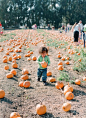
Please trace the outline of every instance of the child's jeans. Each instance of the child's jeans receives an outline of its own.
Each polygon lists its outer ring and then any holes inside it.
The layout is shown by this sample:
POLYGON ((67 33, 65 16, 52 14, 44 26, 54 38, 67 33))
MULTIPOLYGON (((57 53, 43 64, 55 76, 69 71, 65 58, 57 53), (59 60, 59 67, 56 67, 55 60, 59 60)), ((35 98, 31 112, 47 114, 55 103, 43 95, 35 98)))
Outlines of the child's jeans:
POLYGON ((41 78, 42 75, 42 81, 45 82, 46 82, 47 76, 47 68, 43 69, 38 68, 38 70, 37 74, 38 78, 41 78))

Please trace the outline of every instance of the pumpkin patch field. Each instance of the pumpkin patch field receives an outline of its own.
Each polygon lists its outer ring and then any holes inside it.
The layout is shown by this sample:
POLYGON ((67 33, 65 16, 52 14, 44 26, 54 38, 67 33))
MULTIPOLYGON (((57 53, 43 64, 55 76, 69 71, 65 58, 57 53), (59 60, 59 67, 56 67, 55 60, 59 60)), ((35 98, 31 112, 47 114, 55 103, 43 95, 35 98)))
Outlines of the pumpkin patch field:
MULTIPOLYGON (((59 33, 59 31, 49 30, 51 31, 45 30, 39 30, 41 29, 33 30, 27 29, 25 30, 23 29, 21 30, 5 31, 5 35, 4 33, 0 38, 0 118, 86 118, 86 48, 83 48, 83 42, 81 39, 79 46, 76 46, 73 41, 73 37, 68 34, 63 33, 59 33), (50 64, 47 68, 47 81, 48 85, 44 86, 42 80, 42 78, 40 82, 37 81, 37 72, 38 66, 37 59, 39 55, 38 51, 40 47, 41 46, 46 46, 48 50, 48 55, 50 59, 50 64)), ((46 68, 46 63, 43 63, 43 67, 46 68)))

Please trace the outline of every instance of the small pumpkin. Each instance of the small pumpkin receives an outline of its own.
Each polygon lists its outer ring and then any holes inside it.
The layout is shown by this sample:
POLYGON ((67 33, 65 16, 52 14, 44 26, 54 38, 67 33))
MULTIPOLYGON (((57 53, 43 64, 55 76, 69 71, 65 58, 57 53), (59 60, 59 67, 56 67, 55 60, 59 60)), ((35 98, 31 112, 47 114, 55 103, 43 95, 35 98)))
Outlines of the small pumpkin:
POLYGON ((47 110, 45 105, 41 103, 42 104, 37 104, 36 107, 36 112, 38 115, 42 115, 46 113, 47 110))
POLYGON ((76 79, 75 82, 76 85, 80 85, 81 83, 82 82, 78 79, 76 79))
POLYGON ((23 86, 24 81, 20 81, 19 84, 20 87, 24 87, 23 86))
POLYGON ((29 79, 28 75, 26 74, 24 75, 22 75, 21 78, 22 80, 26 80, 29 79))
POLYGON ((66 61, 65 64, 69 65, 70 64, 69 61, 66 61))
POLYGON ((12 69, 11 72, 13 75, 16 75, 17 73, 15 69, 12 69))
POLYGON ((47 72, 47 76, 52 76, 52 72, 48 71, 50 72, 47 72))
POLYGON ((13 78, 13 74, 12 73, 8 73, 7 75, 6 73, 6 76, 8 79, 13 78))
POLYGON ((65 61, 65 57, 62 57, 61 60, 65 61))
POLYGON ((12 57, 11 56, 7 59, 10 61, 12 61, 12 57))
POLYGON ((50 78, 49 79, 50 82, 55 82, 56 80, 56 79, 52 77, 50 78))
POLYGON ((61 58, 61 54, 58 54, 57 57, 60 58, 61 58))
POLYGON ((0 98, 4 98, 5 94, 5 91, 1 89, 0 90, 0 98))
POLYGON ((44 69, 45 68, 47 67, 47 63, 44 61, 42 61, 41 65, 44 69))
POLYGON ((17 63, 13 63, 12 66, 14 68, 18 68, 18 67, 17 63))
POLYGON ((10 114, 10 118, 15 118, 20 117, 20 114, 17 112, 13 112, 10 114))
POLYGON ((32 58, 33 61, 36 61, 37 59, 34 55, 32 58))
POLYGON ((66 112, 70 110, 71 109, 71 105, 68 101, 66 104, 65 102, 62 106, 62 109, 66 112))
POLYGON ((29 81, 25 81, 23 84, 23 87, 27 88, 30 87, 30 82, 29 81))
POLYGON ((7 66, 6 64, 4 67, 5 70, 8 70, 9 68, 8 64, 7 66))
POLYGON ((31 59, 32 58, 27 58, 27 61, 30 61, 31 59))
POLYGON ((63 63, 64 62, 60 61, 59 60, 58 65, 63 65, 63 63))
POLYGON ((23 75, 28 74, 29 74, 29 71, 27 69, 23 69, 22 72, 23 75))
POLYGON ((57 69, 62 71, 64 69, 63 66, 64 65, 60 65, 57 67, 59 68, 57 69))
POLYGON ((58 89, 60 89, 64 87, 64 86, 63 82, 58 81, 57 83, 56 81, 55 87, 58 89))
POLYGON ((86 81, 86 75, 84 78, 83 76, 83 81, 86 81))
POLYGON ((74 98, 74 94, 72 92, 68 92, 65 94, 65 98, 68 100, 72 100, 74 98))
POLYGON ((6 59, 5 57, 3 60, 3 63, 7 63, 8 61, 7 57, 6 59))
POLYGON ((73 87, 69 85, 69 82, 68 85, 67 84, 64 88, 64 90, 69 88, 71 91, 72 93, 73 91, 73 87))

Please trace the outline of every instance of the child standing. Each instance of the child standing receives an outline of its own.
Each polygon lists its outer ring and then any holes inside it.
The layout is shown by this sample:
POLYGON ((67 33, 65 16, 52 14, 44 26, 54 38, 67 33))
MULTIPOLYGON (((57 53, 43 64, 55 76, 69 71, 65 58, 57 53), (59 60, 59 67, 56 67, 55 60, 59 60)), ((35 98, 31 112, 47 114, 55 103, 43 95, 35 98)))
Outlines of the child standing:
POLYGON ((47 57, 48 51, 48 49, 47 48, 42 46, 41 48, 40 46, 39 52, 40 56, 38 57, 37 61, 39 65, 39 67, 37 73, 37 78, 38 76, 37 82, 38 80, 39 82, 42 75, 42 80, 44 85, 47 85, 47 81, 46 83, 47 77, 47 67, 50 63, 50 60, 48 56, 47 57), (47 66, 45 67, 42 66, 42 63, 45 62, 47 66))

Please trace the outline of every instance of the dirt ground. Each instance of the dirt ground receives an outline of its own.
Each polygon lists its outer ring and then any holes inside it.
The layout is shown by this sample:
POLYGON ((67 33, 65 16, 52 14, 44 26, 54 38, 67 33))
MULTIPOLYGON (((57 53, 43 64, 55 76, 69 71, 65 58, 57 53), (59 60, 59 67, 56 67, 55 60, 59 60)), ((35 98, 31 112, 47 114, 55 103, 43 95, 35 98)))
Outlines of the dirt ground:
MULTIPOLYGON (((2 99, 0 99, 0 118, 9 118, 11 112, 18 112, 21 116, 23 118, 86 118, 86 84, 84 83, 81 84, 81 86, 76 85, 72 84, 72 85, 74 89, 73 94, 74 92, 74 99, 70 101, 72 106, 70 111, 68 112, 64 112, 62 109, 62 107, 63 103, 69 101, 67 100, 66 100, 64 96, 61 92, 61 91, 55 88, 55 83, 50 83, 49 80, 50 77, 47 77, 47 79, 48 85, 46 86, 43 85, 42 81, 38 82, 37 81, 37 71, 38 65, 36 61, 30 60, 32 61, 27 61, 27 57, 24 57, 24 56, 27 52, 27 50, 24 45, 22 48, 22 52, 18 53, 19 55, 20 53, 22 58, 18 60, 16 60, 18 64, 18 68, 16 69, 17 73, 17 76, 15 76, 11 79, 7 79, 6 76, 6 75, 12 68, 12 62, 8 62, 8 64, 10 68, 10 70, 4 70, 5 63, 2 62, 4 56, 6 52, 6 49, 10 46, 6 46, 7 42, 4 42, 0 44, 3 45, 4 45, 4 51, 0 53, 0 88, 4 90, 5 92, 5 97, 2 99), (22 69, 24 68, 28 69, 29 73, 29 78, 28 80, 30 81, 31 85, 30 87, 26 89, 18 86, 18 84, 21 80, 20 78, 22 74, 22 69), (42 100, 44 101, 42 102, 46 105, 47 109, 47 113, 44 115, 40 116, 36 114, 36 105, 42 100)), ((48 65, 48 71, 50 71, 52 72, 52 76, 56 78, 56 80, 59 75, 59 72, 57 68, 59 59, 57 57, 58 52, 61 51, 63 55, 65 52, 61 49, 56 49, 52 47, 49 47, 49 56, 51 63, 49 67, 48 65)), ((79 77, 81 77, 81 73, 74 71, 73 71, 70 69, 73 63, 74 62, 70 61, 70 65, 68 66, 64 64, 64 67, 66 71, 70 74, 72 80, 73 75, 76 79, 83 79, 79 77)), ((38 57, 38 50, 41 44, 42 46, 43 42, 41 42, 36 45, 38 46, 31 45, 31 42, 29 45, 31 49, 32 49, 34 53, 31 55, 31 59, 33 55, 34 56, 38 57)), ((34 42, 36 38, 33 38, 33 34, 38 35, 32 30, 30 30, 28 34, 27 41, 30 41, 30 38, 32 38, 32 42, 34 42)), ((19 36, 24 35, 26 31, 22 31, 19 36)), ((64 81, 64 85, 67 85, 67 82, 64 81)), ((72 36, 71 32, 66 35, 70 35, 69 34, 72 36)), ((10 53, 11 56, 14 53, 10 53)))

